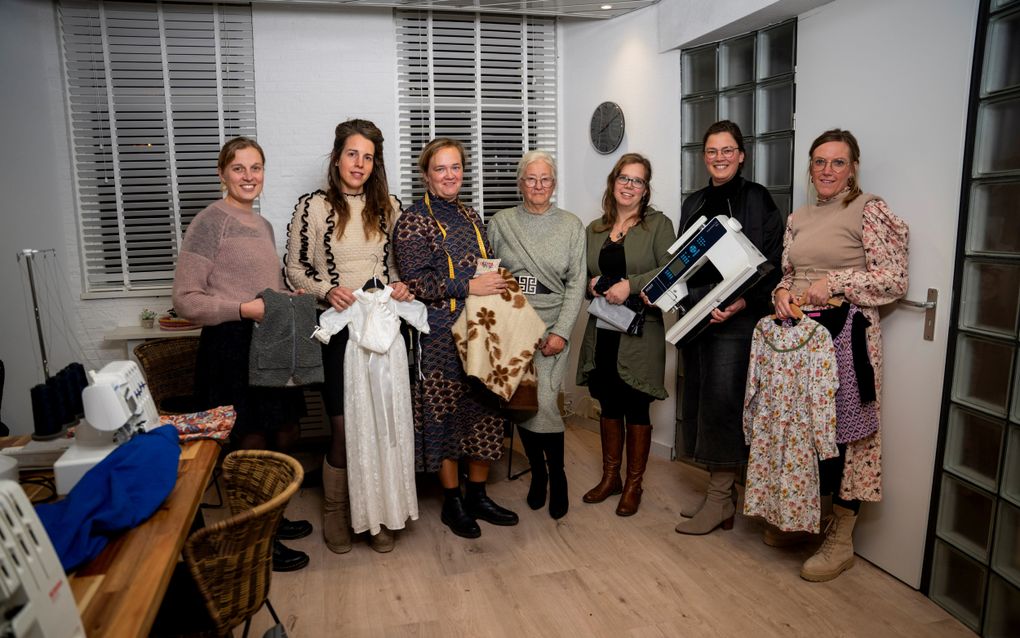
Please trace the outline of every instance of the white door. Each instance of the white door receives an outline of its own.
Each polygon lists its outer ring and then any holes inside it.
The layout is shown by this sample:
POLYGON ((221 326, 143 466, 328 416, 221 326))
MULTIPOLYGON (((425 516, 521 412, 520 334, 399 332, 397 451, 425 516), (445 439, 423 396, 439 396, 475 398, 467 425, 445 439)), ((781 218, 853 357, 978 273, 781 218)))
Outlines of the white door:
POLYGON ((967 111, 978 0, 933 4, 920 0, 889 3, 882 0, 838 0, 802 17, 798 27, 795 168, 795 205, 805 201, 808 149, 813 138, 833 126, 851 130, 861 143, 861 187, 886 199, 892 211, 910 224, 910 299, 924 301, 929 287, 939 291, 934 341, 924 340, 924 312, 898 305, 884 309, 882 324, 885 358, 882 415, 884 500, 863 506, 854 540, 857 553, 915 588, 920 586, 943 387, 967 111))

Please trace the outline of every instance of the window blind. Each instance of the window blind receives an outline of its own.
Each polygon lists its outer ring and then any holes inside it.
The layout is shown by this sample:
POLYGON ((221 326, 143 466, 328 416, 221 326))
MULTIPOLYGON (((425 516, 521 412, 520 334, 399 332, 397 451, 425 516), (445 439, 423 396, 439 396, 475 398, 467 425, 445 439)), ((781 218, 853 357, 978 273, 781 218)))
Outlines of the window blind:
POLYGON ((397 11, 396 18, 398 53, 399 136, 402 192, 417 200, 423 193, 416 162, 422 148, 430 140, 441 135, 462 141, 470 157, 462 191, 462 199, 477 207, 484 215, 518 203, 516 165, 523 152, 538 149, 555 154, 556 136, 556 34, 554 18, 419 11, 397 11))
POLYGON ((80 245, 85 295, 104 296, 144 291, 150 294, 170 288, 180 241, 189 221, 205 206, 222 196, 215 163, 223 141, 238 135, 255 136, 254 71, 250 6, 238 5, 62 1, 59 6, 80 245))

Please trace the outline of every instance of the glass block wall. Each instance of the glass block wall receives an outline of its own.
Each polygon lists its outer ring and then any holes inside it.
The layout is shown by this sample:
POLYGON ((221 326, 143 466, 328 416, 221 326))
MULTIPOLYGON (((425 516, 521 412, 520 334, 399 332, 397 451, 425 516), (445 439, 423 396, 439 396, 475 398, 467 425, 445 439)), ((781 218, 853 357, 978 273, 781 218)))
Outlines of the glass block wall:
POLYGON ((742 175, 767 187, 785 217, 790 212, 793 175, 793 119, 795 100, 795 82, 796 19, 764 29, 682 52, 681 105, 682 138, 681 142, 682 192, 684 196, 706 186, 709 178, 702 159, 702 138, 709 125, 721 119, 728 119, 737 123, 745 137, 746 157, 742 175))
POLYGON ((968 140, 969 155, 965 161, 959 249, 945 402, 940 439, 940 462, 933 495, 931 528, 926 556, 927 594, 982 636, 1020 636, 1020 363, 1017 355, 1020 342, 1020 63, 1020 0, 983 0, 979 18, 968 140))

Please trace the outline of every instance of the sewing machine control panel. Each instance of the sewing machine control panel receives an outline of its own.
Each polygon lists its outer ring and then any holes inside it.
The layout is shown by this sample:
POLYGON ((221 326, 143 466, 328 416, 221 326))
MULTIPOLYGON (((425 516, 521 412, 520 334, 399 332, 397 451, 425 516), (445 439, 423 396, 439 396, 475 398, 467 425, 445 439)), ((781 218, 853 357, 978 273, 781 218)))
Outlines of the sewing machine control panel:
MULTIPOLYGON (((727 231, 718 218, 712 218, 698 232, 676 251, 672 259, 660 272, 643 290, 648 298, 653 303, 668 290, 689 271, 696 266, 709 249, 723 237, 727 231)), ((739 231, 739 222, 730 220, 737 224, 739 231)))

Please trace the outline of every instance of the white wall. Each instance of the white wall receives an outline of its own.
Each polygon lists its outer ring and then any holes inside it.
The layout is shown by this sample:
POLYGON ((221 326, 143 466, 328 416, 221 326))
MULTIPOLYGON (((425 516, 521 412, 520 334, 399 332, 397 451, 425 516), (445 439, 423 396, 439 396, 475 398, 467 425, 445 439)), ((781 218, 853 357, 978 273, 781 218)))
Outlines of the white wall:
POLYGON ((267 155, 267 178, 261 202, 261 213, 273 223, 281 255, 286 242, 286 228, 299 195, 324 187, 326 170, 337 124, 354 116, 371 120, 382 130, 385 139, 384 154, 391 191, 399 197, 396 85, 397 63, 392 9, 348 9, 320 6, 283 6, 255 4, 253 10, 254 51, 256 75, 256 110, 258 138, 267 155))
POLYGON ((676 48, 687 48, 732 37, 806 12, 833 0, 728 0, 724 2, 707 2, 703 0, 663 0, 659 5, 658 35, 660 52, 676 48))
MULTIPOLYGON (((669 216, 675 226, 679 218, 680 52, 658 53, 655 34, 659 11, 653 6, 609 21, 563 22, 559 44, 561 63, 560 155, 558 204, 574 213, 586 224, 601 215, 601 202, 606 177, 619 157, 626 152, 641 152, 651 160, 653 170, 651 203, 669 216), (618 103, 625 114, 626 132, 621 148, 609 155, 601 155, 594 150, 589 140, 589 121, 595 106, 606 100, 618 103)), ((672 447, 675 424, 675 348, 667 347, 666 380, 670 398, 652 403, 654 452, 666 455, 672 447)), ((577 349, 574 348, 565 390, 579 396, 585 392, 573 386, 573 372, 576 368, 577 349)), ((582 312, 572 336, 572 343, 580 345, 587 313, 582 312)))
POLYGON ((898 306, 886 309, 882 322, 885 359, 882 400, 884 500, 879 504, 864 506, 855 541, 859 553, 907 583, 919 587, 940 412, 946 350, 970 76, 978 0, 838 0, 803 17, 798 24, 796 141, 795 146, 795 206, 806 200, 806 158, 811 140, 822 131, 837 126, 853 131, 862 147, 861 186, 885 198, 893 211, 910 223, 910 299, 924 300, 929 286, 941 290, 934 342, 922 340, 923 313, 898 306))

